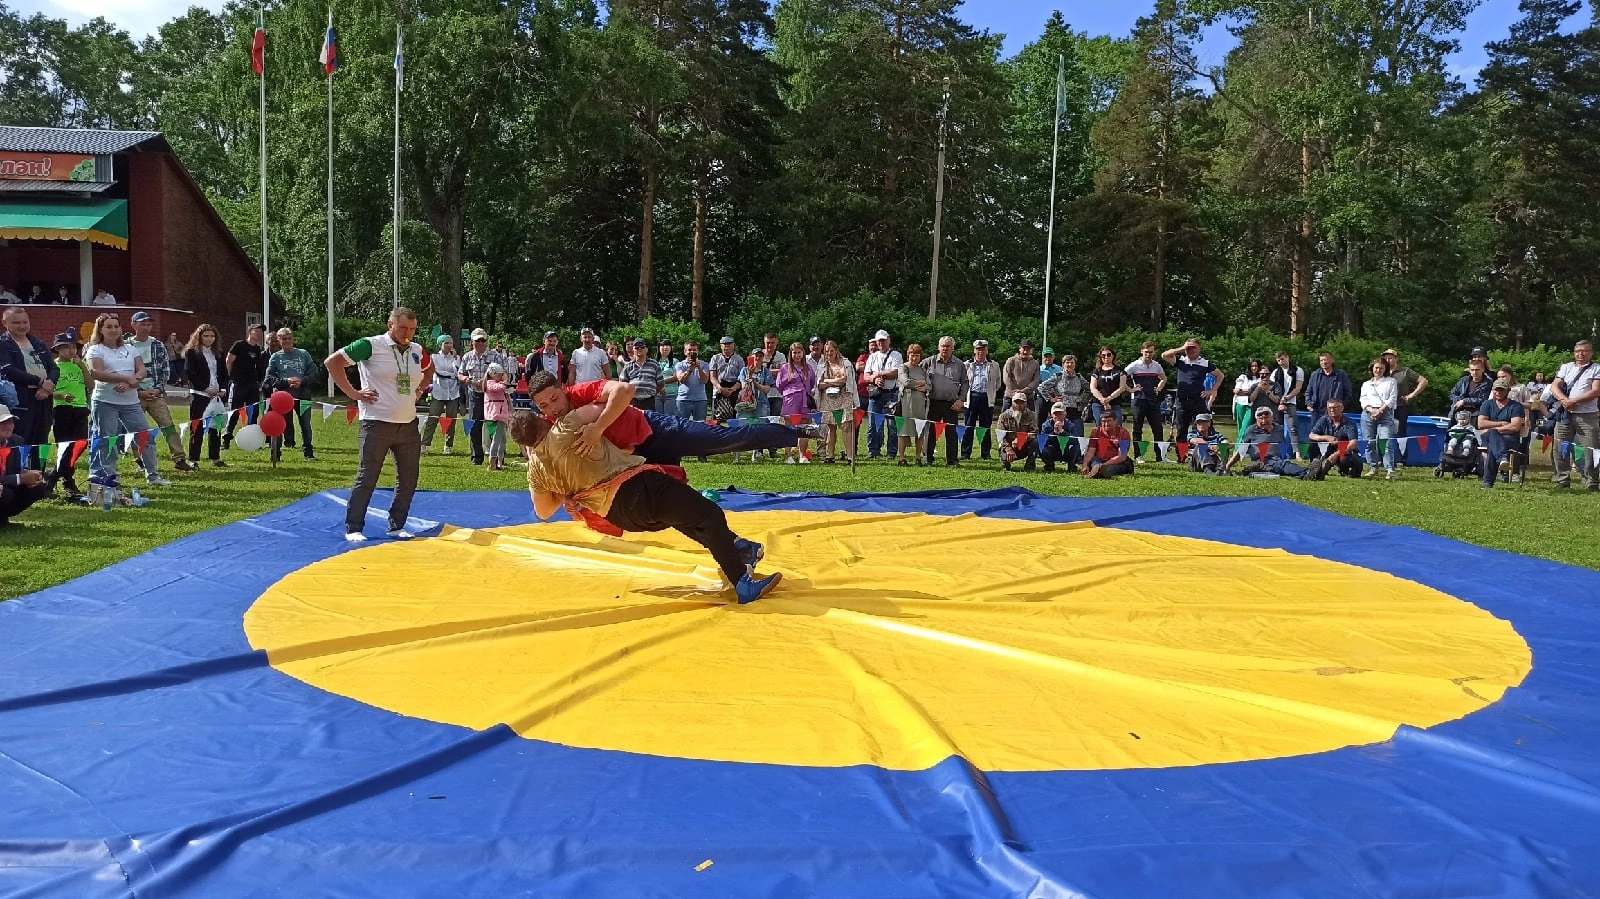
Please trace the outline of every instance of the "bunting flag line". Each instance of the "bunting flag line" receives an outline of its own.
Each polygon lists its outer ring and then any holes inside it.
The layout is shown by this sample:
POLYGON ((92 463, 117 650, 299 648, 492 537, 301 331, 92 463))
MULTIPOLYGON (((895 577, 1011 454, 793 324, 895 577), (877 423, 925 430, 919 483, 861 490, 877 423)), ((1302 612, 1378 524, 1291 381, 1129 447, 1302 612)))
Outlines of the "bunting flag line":
POLYGON ((447 437, 451 435, 452 429, 455 422, 455 419, 448 415, 441 415, 439 419, 440 426, 447 437))
POLYGON ((491 441, 497 436, 498 430, 498 422, 495 420, 488 420, 486 423, 486 429, 487 435, 491 441))
POLYGON ((1428 445, 1430 437, 1426 435, 1422 435, 1414 438, 1408 438, 1416 441, 1419 451, 1423 453, 1427 452, 1428 445))
POLYGON ((982 426, 977 426, 975 432, 975 441, 979 442, 987 440, 987 436, 989 428, 982 426))
POLYGON ((957 440, 964 443, 966 438, 968 427, 963 425, 956 425, 957 440))
POLYGON ((865 410, 856 407, 853 414, 854 418, 854 424, 856 428, 860 427, 865 416, 865 410))
POLYGON ((353 424, 359 416, 359 408, 353 405, 346 407, 346 414, 347 424, 353 424))
POLYGON ((948 426, 946 422, 942 421, 933 421, 934 433, 935 440, 942 439, 948 426))
POLYGON ((72 453, 69 460, 69 466, 75 467, 82 456, 87 449, 89 443, 85 438, 72 442, 72 453))
POLYGON ((337 405, 329 403, 322 403, 320 404, 322 411, 322 419, 325 423, 329 417, 339 408, 337 405))
POLYGON ((1174 442, 1172 445, 1176 452, 1177 462, 1185 462, 1188 452, 1190 448, 1190 444, 1183 442, 1174 442))
POLYGON ((468 418, 462 420, 464 433, 469 436, 473 433, 477 423, 474 419, 468 418))
POLYGON ((178 432, 180 441, 187 439, 189 433, 194 422, 183 422, 178 424, 178 432))

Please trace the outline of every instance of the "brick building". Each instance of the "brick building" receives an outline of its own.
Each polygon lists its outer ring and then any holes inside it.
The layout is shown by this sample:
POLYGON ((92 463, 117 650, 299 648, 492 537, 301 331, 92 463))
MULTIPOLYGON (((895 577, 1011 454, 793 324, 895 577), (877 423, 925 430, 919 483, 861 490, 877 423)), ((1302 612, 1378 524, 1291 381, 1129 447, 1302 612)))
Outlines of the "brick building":
MULTIPOLYGON (((127 315, 140 308, 152 312, 158 335, 188 335, 201 321, 215 325, 228 340, 262 315, 262 276, 160 133, 0 126, 0 284, 27 304, 35 333, 47 336, 92 320, 99 308, 88 308, 98 288, 107 289, 127 315), (32 305, 35 284, 46 305, 32 305), (66 287, 66 306, 57 302, 61 287, 66 287)), ((272 319, 278 320, 283 305, 273 296, 272 319)))

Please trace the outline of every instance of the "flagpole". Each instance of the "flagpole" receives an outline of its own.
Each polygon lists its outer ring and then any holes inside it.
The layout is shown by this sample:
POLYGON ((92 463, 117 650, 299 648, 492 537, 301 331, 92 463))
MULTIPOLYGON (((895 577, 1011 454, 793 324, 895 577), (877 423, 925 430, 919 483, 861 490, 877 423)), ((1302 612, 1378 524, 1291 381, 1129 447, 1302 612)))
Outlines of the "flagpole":
MULTIPOLYGON (((259 163, 261 234, 262 312, 262 325, 270 331, 270 292, 267 191, 267 159, 265 89, 265 68, 263 63, 260 73, 259 94, 260 127, 259 142, 259 163)), ((258 32, 264 31, 264 9, 258 6, 258 32)), ((264 42, 263 38, 262 56, 264 60, 264 42)))
MULTIPOLYGON (((336 352, 334 289, 334 232, 333 185, 333 71, 326 71, 327 89, 327 181, 326 185, 327 219, 327 320, 329 356, 336 352)), ((328 29, 332 31, 331 6, 328 13, 328 29)), ((332 388, 330 384, 330 397, 332 388)))
POLYGON ((396 32, 395 84, 393 183, 393 233, 392 237, 393 259, 393 302, 395 309, 400 307, 401 208, 400 132, 401 98, 403 71, 402 28, 397 21, 396 32))
POLYGON ((1047 254, 1044 297, 1042 345, 1049 346, 1049 323, 1053 268, 1053 233, 1054 229, 1057 185, 1057 166, 1059 151, 1059 140, 1061 121, 1065 101, 1064 90, 1064 54, 1058 57, 1057 97, 1052 157, 1051 184, 1049 202, 1049 220, 1047 232, 1047 254))

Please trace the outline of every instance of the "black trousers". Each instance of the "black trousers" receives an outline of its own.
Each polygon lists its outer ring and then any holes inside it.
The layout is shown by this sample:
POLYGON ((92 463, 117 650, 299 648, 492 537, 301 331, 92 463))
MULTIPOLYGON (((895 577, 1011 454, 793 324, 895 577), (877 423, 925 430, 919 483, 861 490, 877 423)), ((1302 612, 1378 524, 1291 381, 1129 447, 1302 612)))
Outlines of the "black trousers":
POLYGON ((1174 440, 1185 440, 1191 429, 1194 417, 1209 410, 1205 398, 1199 394, 1189 395, 1179 394, 1177 398, 1178 408, 1175 424, 1174 440))
POLYGON ((658 471, 650 470, 633 476, 618 489, 606 518, 624 531, 651 532, 674 529, 708 549, 730 584, 736 584, 745 574, 744 561, 735 544, 735 536, 729 527, 722 508, 686 484, 658 471))
POLYGON ((0 487, 0 522, 6 521, 24 511, 40 500, 50 496, 51 488, 44 483, 31 487, 0 487))
MULTIPOLYGON (((32 395, 33 391, 27 388, 19 388, 19 393, 24 393, 27 405, 12 410, 18 419, 13 433, 28 446, 40 446, 50 443, 50 434, 54 419, 54 412, 50 400, 38 400, 32 395)), ((36 454, 29 454, 30 459, 36 458, 36 454)))
MULTIPOLYGON (((992 429, 993 413, 987 393, 971 392, 965 415, 965 423, 968 429, 962 441, 962 458, 971 458, 977 426, 992 429)), ((990 458, 992 433, 986 431, 980 447, 981 457, 986 460, 990 458)))
POLYGON ((944 434, 947 464, 957 463, 957 435, 956 431, 957 413, 952 409, 953 401, 929 399, 928 430, 925 434, 926 460, 929 464, 933 463, 936 450, 936 442, 933 438, 933 422, 943 422, 947 424, 944 434))
MULTIPOLYGON (((1163 440, 1163 428, 1160 398, 1150 399, 1136 398, 1132 404, 1132 436, 1135 443, 1141 442, 1144 425, 1148 422, 1152 431, 1152 441, 1159 442, 1163 440)), ((1187 432, 1179 432, 1178 439, 1186 438, 1187 432)))
MULTIPOLYGON (((1356 450, 1353 442, 1350 450, 1345 453, 1343 457, 1338 459, 1335 464, 1335 469, 1344 477, 1359 478, 1363 471, 1364 464, 1360 454, 1356 450)), ((1337 453, 1337 444, 1332 444, 1320 442, 1310 442, 1309 447, 1309 458, 1314 461, 1328 455, 1337 453)))
POLYGON ((245 385, 236 384, 232 386, 230 402, 230 414, 226 430, 226 436, 230 441, 238 424, 239 417, 236 411, 261 402, 261 393, 258 386, 252 387, 245 385))
POLYGON ((470 391, 470 411, 469 416, 475 423, 470 435, 471 451, 471 462, 475 465, 482 465, 485 459, 484 440, 485 425, 483 420, 484 416, 484 395, 476 391, 470 391))
POLYGON ((208 396, 196 396, 191 394, 190 411, 189 415, 192 427, 189 437, 188 458, 191 463, 199 461, 203 434, 208 444, 208 458, 214 462, 220 459, 220 436, 214 428, 210 427, 211 423, 203 418, 205 409, 209 406, 212 398, 208 396))
MULTIPOLYGON (((54 425, 55 439, 57 443, 85 440, 89 437, 88 409, 84 407, 57 405, 54 410, 54 425)), ((75 490, 72 465, 67 464, 73 459, 73 448, 69 446, 63 450, 59 450, 55 468, 59 476, 64 480, 68 487, 75 490)))

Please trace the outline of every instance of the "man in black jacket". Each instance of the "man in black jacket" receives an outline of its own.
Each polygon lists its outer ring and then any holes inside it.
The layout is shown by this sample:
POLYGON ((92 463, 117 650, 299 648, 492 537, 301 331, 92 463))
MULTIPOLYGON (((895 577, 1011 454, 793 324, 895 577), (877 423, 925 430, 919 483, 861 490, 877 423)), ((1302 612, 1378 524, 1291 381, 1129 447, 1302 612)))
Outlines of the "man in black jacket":
POLYGON ((11 519, 51 493, 54 481, 37 470, 24 468, 22 464, 23 447, 28 445, 13 434, 19 419, 5 405, 0 405, 0 453, 4 454, 0 461, 0 528, 11 526, 11 519))
POLYGON ((28 311, 14 305, 6 309, 0 319, 5 331, 0 334, 0 377, 11 382, 17 391, 18 407, 12 412, 18 420, 15 424, 15 434, 25 445, 41 445, 49 442, 49 433, 53 420, 54 388, 60 374, 49 346, 31 334, 28 311))

